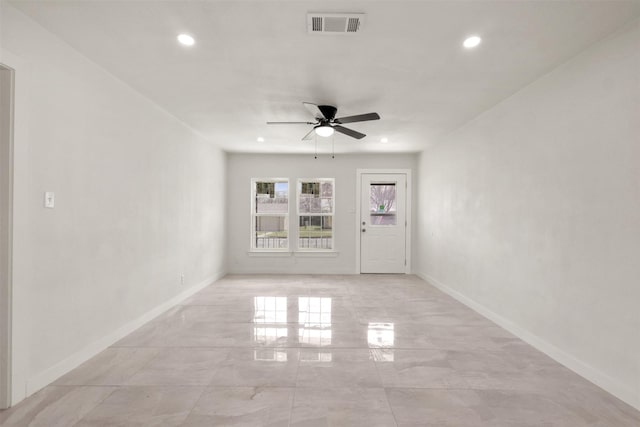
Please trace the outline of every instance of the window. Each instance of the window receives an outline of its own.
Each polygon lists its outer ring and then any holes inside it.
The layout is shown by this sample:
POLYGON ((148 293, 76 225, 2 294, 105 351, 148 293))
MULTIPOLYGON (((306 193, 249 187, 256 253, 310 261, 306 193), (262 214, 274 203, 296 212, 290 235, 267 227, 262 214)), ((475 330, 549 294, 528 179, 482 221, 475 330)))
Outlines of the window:
MULTIPOLYGON (((289 180, 285 178, 269 178, 263 179, 253 178, 251 182, 252 193, 251 210, 251 250, 258 251, 276 251, 285 252, 290 248, 289 239, 290 234, 289 225, 289 180)), ((335 210, 335 184, 333 178, 314 178, 312 179, 299 179, 297 183, 297 215, 298 239, 296 248, 305 251, 318 251, 334 249, 333 221, 335 210)))
POLYGON ((335 198, 334 189, 334 179, 324 178, 317 179, 298 179, 298 249, 313 249, 326 250, 333 249, 333 227, 334 205, 335 198))
POLYGON ((288 238, 289 220, 289 183, 287 179, 252 179, 252 218, 251 249, 256 250, 283 250, 289 247, 288 238))

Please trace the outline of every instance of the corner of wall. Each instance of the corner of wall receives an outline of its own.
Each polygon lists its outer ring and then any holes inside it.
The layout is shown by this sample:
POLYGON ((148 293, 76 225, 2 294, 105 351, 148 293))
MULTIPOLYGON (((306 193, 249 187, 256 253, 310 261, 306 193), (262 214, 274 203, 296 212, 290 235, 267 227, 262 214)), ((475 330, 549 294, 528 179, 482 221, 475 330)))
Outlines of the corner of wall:
POLYGON ((179 304, 191 296, 223 277, 227 273, 220 271, 145 313, 98 340, 91 343, 79 351, 73 354, 51 367, 28 378, 24 386, 25 393, 23 398, 28 397, 88 360, 126 336, 171 308, 179 304))
POLYGON ((415 274, 429 284, 435 287, 483 316, 548 356, 559 363, 615 396, 626 403, 640 410, 640 396, 633 390, 600 371, 525 329, 481 304, 450 287, 425 272, 416 272, 415 274))

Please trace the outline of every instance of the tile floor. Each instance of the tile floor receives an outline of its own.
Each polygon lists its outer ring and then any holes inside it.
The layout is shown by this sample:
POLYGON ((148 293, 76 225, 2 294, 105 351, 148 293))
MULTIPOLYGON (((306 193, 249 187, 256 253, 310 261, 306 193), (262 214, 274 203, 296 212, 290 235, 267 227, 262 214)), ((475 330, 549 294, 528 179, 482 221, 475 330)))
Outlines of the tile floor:
POLYGON ((0 413, 2 426, 327 426, 601 426, 640 426, 640 413, 576 375, 476 313, 412 275, 365 275, 357 276, 227 276, 136 331, 12 409, 0 413))

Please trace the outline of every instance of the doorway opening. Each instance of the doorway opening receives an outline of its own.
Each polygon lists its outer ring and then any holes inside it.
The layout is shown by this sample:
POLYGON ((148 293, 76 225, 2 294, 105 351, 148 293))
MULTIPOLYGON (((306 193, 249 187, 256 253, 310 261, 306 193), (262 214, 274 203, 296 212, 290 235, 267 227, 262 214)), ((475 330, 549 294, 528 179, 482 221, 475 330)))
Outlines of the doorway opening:
POLYGON ((410 273, 411 223, 411 170, 366 170, 357 170, 357 195, 356 216, 357 221, 356 244, 356 265, 357 273, 410 273))
POLYGON ((10 68, 0 64, 0 410, 10 406, 11 368, 10 348, 11 340, 11 290, 12 268, 12 248, 13 164, 13 114, 14 92, 14 71, 10 68))

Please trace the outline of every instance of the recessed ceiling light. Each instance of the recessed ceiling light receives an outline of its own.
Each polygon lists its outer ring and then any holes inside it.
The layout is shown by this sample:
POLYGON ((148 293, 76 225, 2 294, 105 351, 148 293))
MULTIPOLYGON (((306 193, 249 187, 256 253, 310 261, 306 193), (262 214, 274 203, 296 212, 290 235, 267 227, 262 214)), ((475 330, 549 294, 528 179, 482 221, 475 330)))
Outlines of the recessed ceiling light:
POLYGON ((195 39, 191 36, 187 34, 181 34, 177 36, 178 41, 182 44, 186 46, 191 46, 195 44, 195 39))
POLYGON ((386 143, 388 142, 388 138, 384 137, 382 138, 381 138, 380 142, 382 143, 386 143))
POLYGON ((257 140, 257 142, 263 142, 266 140, 262 137, 258 137, 257 140))
POLYGON ((477 46, 481 43, 481 38, 477 36, 471 36, 466 39, 463 43, 464 47, 468 49, 473 48, 477 46))

